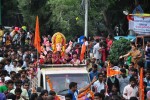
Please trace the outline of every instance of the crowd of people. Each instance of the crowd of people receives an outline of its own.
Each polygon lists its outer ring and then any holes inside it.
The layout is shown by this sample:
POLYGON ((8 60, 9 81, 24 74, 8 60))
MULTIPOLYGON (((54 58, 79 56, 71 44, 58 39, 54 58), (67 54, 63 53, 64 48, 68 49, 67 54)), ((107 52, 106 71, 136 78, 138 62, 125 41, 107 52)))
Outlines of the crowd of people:
MULTIPOLYGON (((51 44, 51 35, 44 35, 41 37, 42 41, 41 43, 43 48, 47 49, 47 44, 43 43, 44 39, 46 38, 49 44, 49 47, 46 52, 42 52, 38 58, 37 51, 33 45, 34 37, 34 32, 30 31, 29 32, 24 28, 12 27, 9 31, 4 31, 2 27, 0 27, 0 100, 12 99, 13 100, 60 100, 55 91, 51 91, 43 90, 39 93, 36 87, 31 87, 31 81, 37 74, 37 68, 39 64, 76 64, 78 65, 86 62, 91 82, 89 85, 84 87, 77 91, 77 82, 70 82, 68 89, 68 93, 65 96, 66 100, 78 100, 78 95, 84 92, 90 87, 94 95, 92 96, 87 94, 86 99, 84 100, 138 100, 139 96, 139 80, 141 80, 139 77, 139 68, 144 67, 144 88, 145 100, 147 99, 150 100, 150 69, 149 71, 150 63, 150 42, 147 43, 146 48, 140 49, 134 44, 136 43, 131 43, 131 49, 126 55, 122 55, 118 58, 118 62, 110 62, 110 67, 116 70, 116 69, 121 71, 120 75, 113 76, 111 77, 107 77, 107 72, 106 67, 108 66, 107 57, 109 56, 109 52, 113 43, 113 38, 110 33, 107 38, 99 39, 89 39, 84 36, 83 44, 77 43, 77 38, 70 40, 72 44, 71 46, 71 50, 66 53, 62 55, 61 51, 53 52, 51 44), (84 60, 80 60, 80 56, 82 45, 86 45, 86 51, 84 56, 84 60), (126 59, 129 57, 132 59, 128 62, 124 61, 124 63, 119 63, 119 59, 126 59), (142 49, 144 53, 144 56, 142 56, 142 49), (145 60, 139 60, 143 58, 145 60)), ((65 45, 69 46, 69 42, 65 45)))

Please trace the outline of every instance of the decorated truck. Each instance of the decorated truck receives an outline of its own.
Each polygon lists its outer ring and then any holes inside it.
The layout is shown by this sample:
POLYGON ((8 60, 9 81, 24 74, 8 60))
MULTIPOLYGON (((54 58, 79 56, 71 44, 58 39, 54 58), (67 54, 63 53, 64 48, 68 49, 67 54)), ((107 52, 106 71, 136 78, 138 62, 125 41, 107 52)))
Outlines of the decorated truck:
MULTIPOLYGON (((70 43, 66 45, 66 39, 64 35, 62 33, 58 32, 54 34, 51 39, 52 40, 51 49, 49 45, 49 40, 45 38, 43 44, 47 45, 46 46, 44 49, 45 45, 41 46, 41 52, 40 58, 41 58, 39 62, 41 62, 45 60, 45 56, 43 55, 48 55, 48 60, 49 58, 51 59, 51 63, 49 64, 40 63, 40 68, 39 66, 38 71, 37 80, 35 77, 35 82, 33 82, 38 84, 38 87, 40 87, 49 91, 51 90, 57 92, 55 93, 59 96, 60 100, 65 100, 64 95, 69 92, 68 91, 70 82, 77 82, 78 86, 78 89, 82 88, 86 86, 90 83, 89 75, 87 69, 86 70, 87 66, 86 64, 78 64, 74 63, 68 64, 63 62, 63 63, 58 59, 62 58, 63 59, 67 53, 71 52, 72 46, 72 42, 68 42, 70 43), (49 54, 47 53, 51 50, 51 54, 49 54)), ((90 90, 89 88, 86 92, 81 95, 79 95, 79 98, 84 98, 85 97, 83 94, 86 94, 91 91, 90 90)), ((81 63, 85 62, 87 61, 84 61, 81 63)), ((84 99, 80 99, 82 100, 84 99)), ((36 84, 35 85, 36 87, 36 84)))

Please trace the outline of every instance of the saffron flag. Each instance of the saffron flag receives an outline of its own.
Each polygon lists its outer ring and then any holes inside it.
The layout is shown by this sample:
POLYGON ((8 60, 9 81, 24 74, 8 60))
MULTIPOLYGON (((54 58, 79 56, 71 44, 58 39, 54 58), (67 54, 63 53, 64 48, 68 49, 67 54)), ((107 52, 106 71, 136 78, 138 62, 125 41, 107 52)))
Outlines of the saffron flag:
POLYGON ((37 15, 36 22, 35 34, 34 41, 34 46, 40 54, 41 51, 41 49, 40 42, 41 42, 39 28, 39 20, 37 15))
POLYGON ((140 100, 144 100, 144 91, 143 78, 143 68, 141 68, 140 71, 140 76, 139 89, 139 94, 140 100))
POLYGON ((121 74, 121 71, 112 69, 112 67, 111 69, 109 64, 108 63, 107 72, 107 77, 109 77, 121 74))
POLYGON ((84 58, 84 55, 86 51, 86 46, 83 42, 81 50, 80 58, 81 62, 84 58))

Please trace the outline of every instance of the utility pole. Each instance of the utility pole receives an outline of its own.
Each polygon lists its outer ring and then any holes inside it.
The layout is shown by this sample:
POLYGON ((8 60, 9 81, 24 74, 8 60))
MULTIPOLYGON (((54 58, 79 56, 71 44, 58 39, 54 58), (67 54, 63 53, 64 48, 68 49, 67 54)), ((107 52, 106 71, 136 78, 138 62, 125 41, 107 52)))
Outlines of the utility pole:
POLYGON ((84 34, 87 38, 88 36, 88 0, 85 0, 85 27, 84 34))
POLYGON ((1 2, 1 0, 0 1, 0 25, 2 25, 2 21, 1 12, 2 7, 1 2))

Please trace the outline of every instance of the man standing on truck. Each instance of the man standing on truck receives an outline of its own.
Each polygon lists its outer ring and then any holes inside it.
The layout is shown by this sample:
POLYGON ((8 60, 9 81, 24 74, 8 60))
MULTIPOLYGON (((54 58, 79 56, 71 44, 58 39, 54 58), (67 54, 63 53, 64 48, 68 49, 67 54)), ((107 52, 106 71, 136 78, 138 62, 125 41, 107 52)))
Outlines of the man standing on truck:
POLYGON ((69 88, 68 93, 72 95, 73 99, 72 97, 72 100, 77 100, 78 99, 78 95, 85 91, 89 88, 90 88, 91 85, 96 81, 97 81, 97 78, 95 76, 91 83, 87 86, 79 90, 77 90, 77 83, 76 82, 72 82, 69 84, 69 88))

